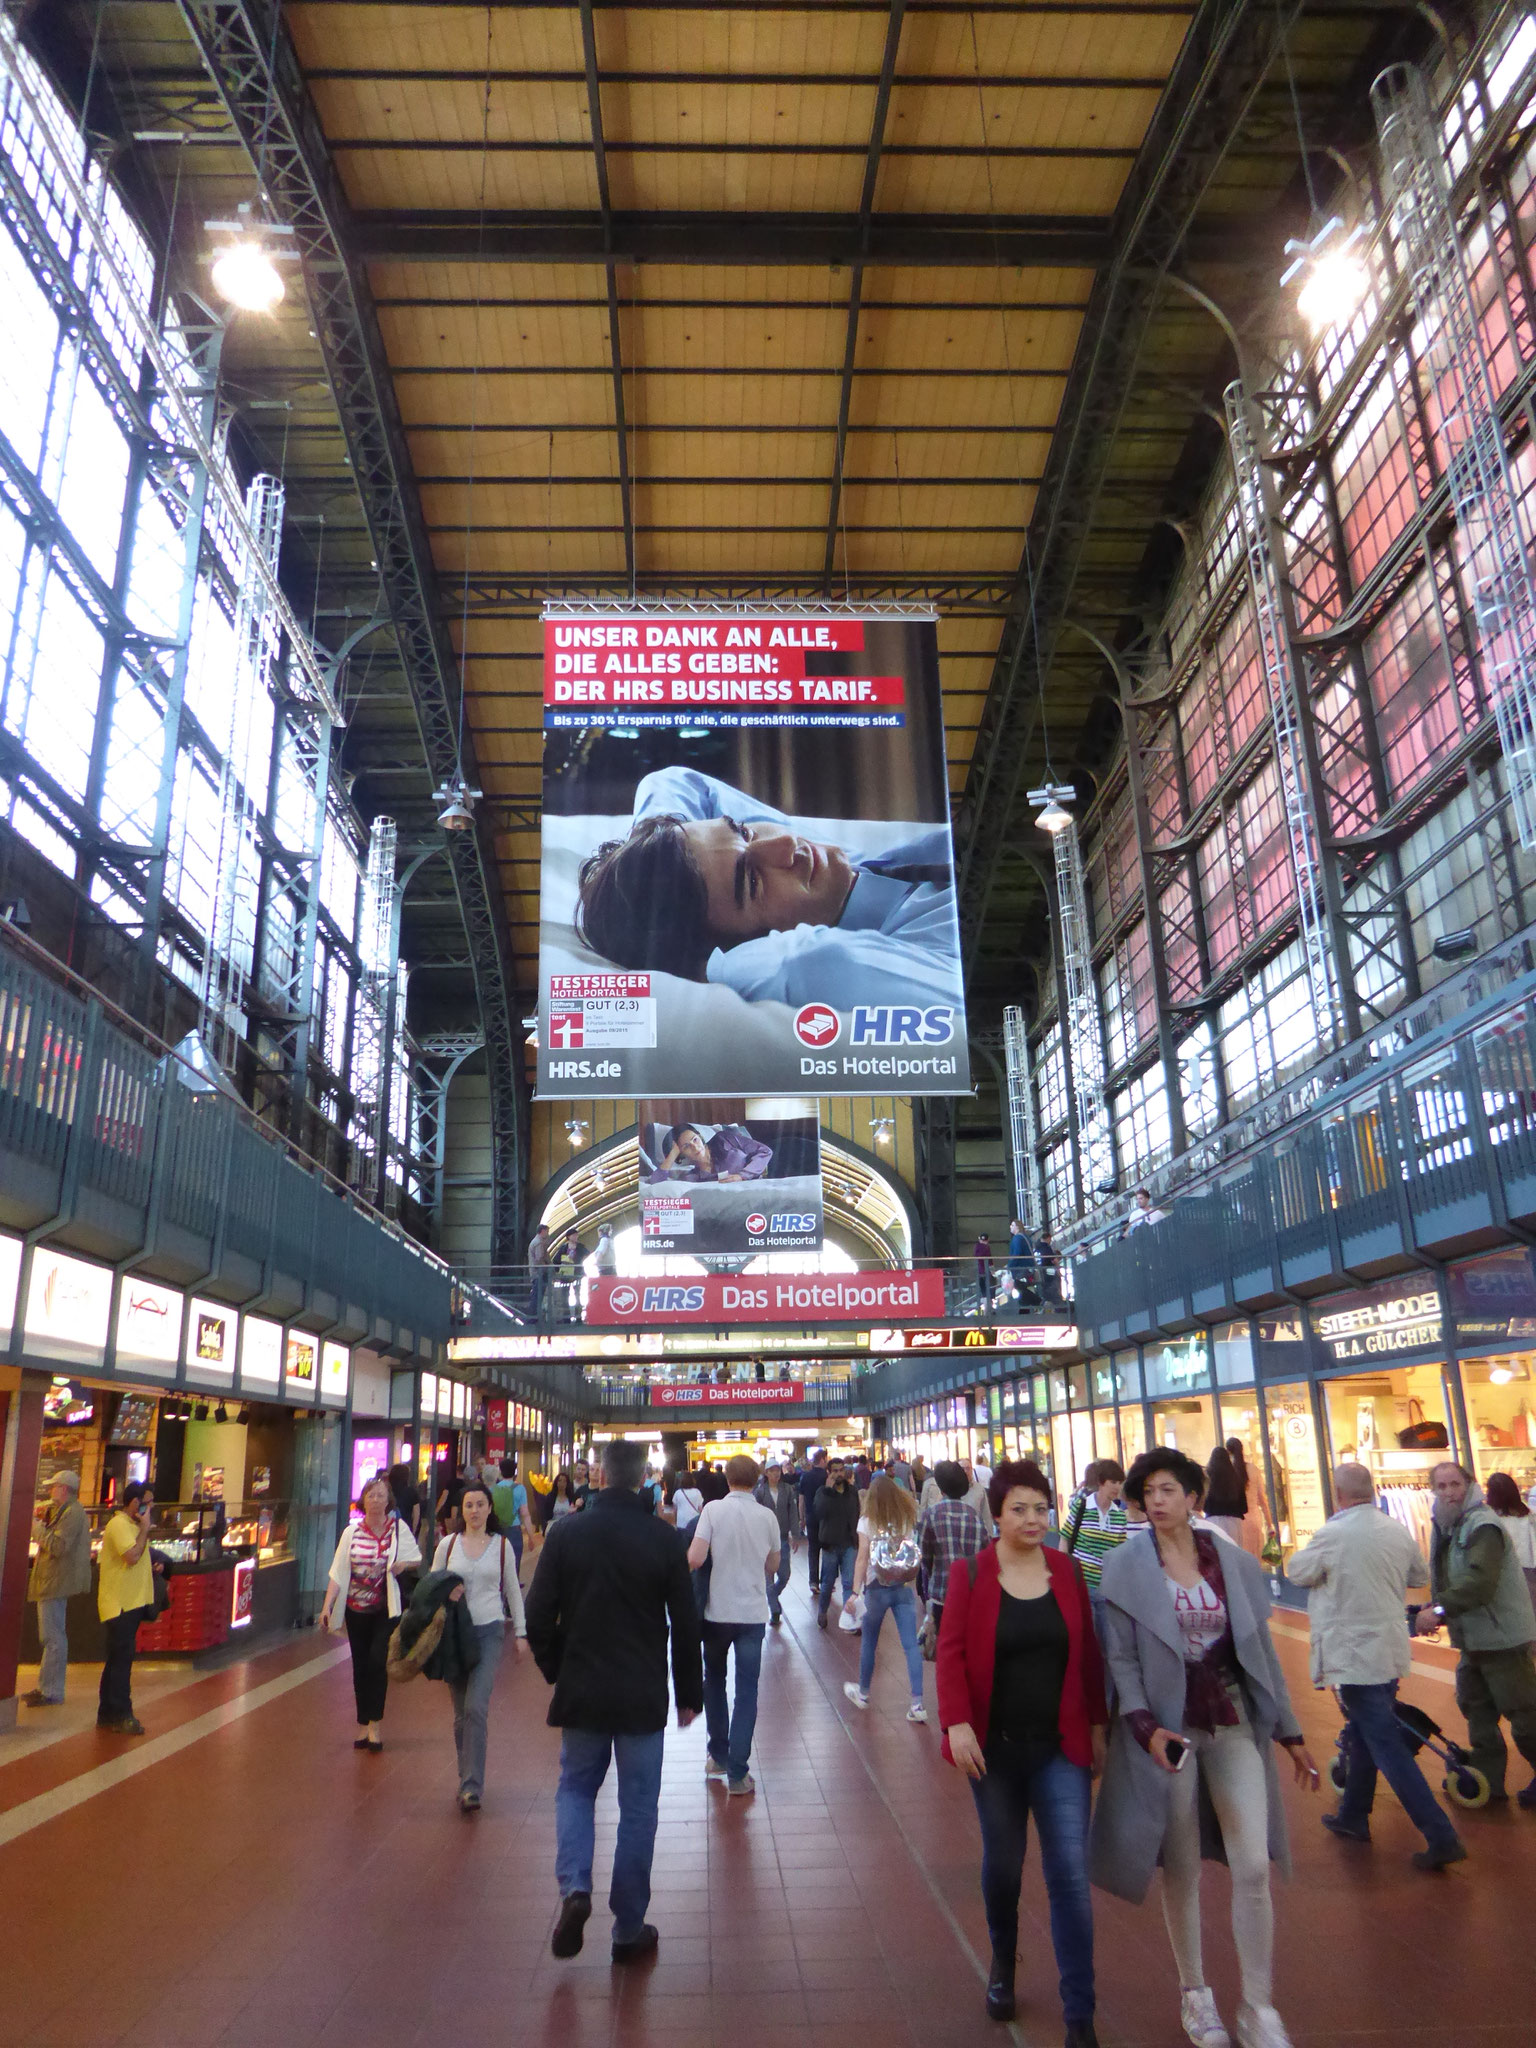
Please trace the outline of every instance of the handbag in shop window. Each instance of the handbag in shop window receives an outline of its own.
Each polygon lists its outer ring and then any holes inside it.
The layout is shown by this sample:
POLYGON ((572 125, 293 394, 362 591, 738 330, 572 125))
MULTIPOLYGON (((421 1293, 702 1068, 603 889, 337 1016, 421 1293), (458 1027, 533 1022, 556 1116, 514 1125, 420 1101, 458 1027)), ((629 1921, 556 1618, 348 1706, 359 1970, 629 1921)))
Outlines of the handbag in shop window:
POLYGON ((1408 1404, 1409 1424, 1396 1434, 1399 1447, 1403 1449, 1449 1449, 1449 1436, 1444 1424, 1431 1422, 1426 1419, 1422 1401, 1413 1397, 1408 1404))

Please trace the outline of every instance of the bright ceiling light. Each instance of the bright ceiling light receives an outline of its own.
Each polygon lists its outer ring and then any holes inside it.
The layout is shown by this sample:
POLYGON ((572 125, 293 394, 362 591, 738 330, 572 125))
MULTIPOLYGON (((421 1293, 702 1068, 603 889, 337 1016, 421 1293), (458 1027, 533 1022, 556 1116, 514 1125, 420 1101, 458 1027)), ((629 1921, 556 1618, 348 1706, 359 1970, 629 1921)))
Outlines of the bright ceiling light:
POLYGON ((1511 1383, 1514 1378, 1514 1373, 1509 1367, 1493 1367, 1489 1374, 1489 1378, 1492 1383, 1501 1385, 1511 1383))
POLYGON ((1069 828, 1072 823, 1071 815, 1052 797, 1047 802, 1037 817, 1035 822, 1039 828, 1053 835, 1069 828))
POLYGON ((243 236, 225 247, 214 260, 212 282, 219 295, 239 311, 270 313, 285 297, 284 282, 269 252, 259 238, 243 236))
POLYGON ((468 832, 474 825, 474 803, 482 795, 481 791, 467 787, 463 780, 456 778, 433 791, 433 800, 443 806, 437 816, 437 824, 444 831, 454 833, 468 832))
POLYGON ((1289 240, 1285 252, 1293 259, 1281 277, 1282 287, 1297 280, 1297 308, 1314 337, 1348 324, 1369 293, 1372 280, 1360 246, 1362 237, 1359 225, 1345 233, 1342 218, 1333 215, 1307 240, 1289 240))
POLYGON ((1041 807, 1035 820, 1037 827, 1052 835, 1058 834, 1072 826, 1074 821, 1070 813, 1064 806, 1076 800, 1075 785, 1051 783, 1029 791, 1026 796, 1030 804, 1041 807))
POLYGON ((581 1149, 586 1143, 590 1127, 587 1120, 573 1117, 567 1121, 565 1127, 569 1142, 573 1149, 581 1149))

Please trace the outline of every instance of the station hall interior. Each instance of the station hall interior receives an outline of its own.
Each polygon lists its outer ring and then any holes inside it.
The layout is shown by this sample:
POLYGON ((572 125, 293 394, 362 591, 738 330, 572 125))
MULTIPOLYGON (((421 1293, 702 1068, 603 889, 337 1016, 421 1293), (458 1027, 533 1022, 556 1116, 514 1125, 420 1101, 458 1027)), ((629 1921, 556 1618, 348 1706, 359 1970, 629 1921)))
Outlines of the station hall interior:
POLYGON ((1536 1379, 1536 13, 1510 0, 493 0, 4 0, 0 8, 0 2048, 330 2048, 369 2031, 627 2048, 795 2048, 852 2029, 916 2047, 1521 2048, 1536 2037, 1536 1775, 1536 1379), (1215 1584, 1216 1715, 1155 1732, 1124 1690, 1156 1630, 1128 1620, 1137 1560, 1182 1564, 1151 1584, 1169 1644, 1215 1584), (1377 1661, 1337 1649, 1341 1550, 1357 1540, 1428 1576, 1387 1599, 1377 1661), (1186 1797, 1230 1853, 1203 1873, 1206 1986, 1172 1819, 1135 1880, 1137 1829, 1186 1797), (745 1492, 780 1528, 739 1612, 725 1596, 745 1492), (1049 1609, 1051 1728, 1027 1720, 1023 1607, 1049 1609), (1015 1943, 1002 1868, 1004 1781, 1031 1807, 1015 1943), (574 1675, 578 1570, 607 1587, 591 1696, 574 1675), (1219 1774, 1237 1739, 1265 1760, 1241 1796, 1219 1774), (652 1706, 627 1723, 643 1615, 652 1706), (1481 1541, 1478 1620, 1455 1589, 1481 1541))

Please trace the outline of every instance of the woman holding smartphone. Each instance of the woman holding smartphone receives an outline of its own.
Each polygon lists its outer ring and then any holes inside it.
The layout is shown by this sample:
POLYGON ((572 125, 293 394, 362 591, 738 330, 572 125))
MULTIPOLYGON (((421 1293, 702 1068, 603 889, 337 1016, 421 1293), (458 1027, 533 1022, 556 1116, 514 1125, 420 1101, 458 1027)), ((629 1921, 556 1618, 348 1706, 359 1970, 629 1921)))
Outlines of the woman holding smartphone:
POLYGON ((1139 1904, 1161 1859, 1164 1915, 1180 1975, 1182 2025, 1194 2048, 1229 2048, 1229 2039, 1203 1972, 1200 1902, 1201 1859, 1227 1861, 1232 1880, 1232 1922, 1243 1993, 1235 2023, 1239 2048, 1291 2048, 1272 1998, 1273 1915, 1268 1864, 1290 1871, 1275 1747, 1286 1748, 1298 1784, 1316 1791, 1319 1777, 1295 1717, 1268 1629, 1269 1591, 1261 1566, 1248 1553, 1191 1524, 1204 1496, 1205 1474, 1180 1451, 1161 1446, 1136 1459, 1125 1482, 1126 1496, 1145 1510, 1151 1536, 1121 1546, 1105 1562, 1102 1579, 1108 1664, 1118 1700, 1105 1773, 1091 1833, 1091 1875, 1101 1888, 1139 1904))

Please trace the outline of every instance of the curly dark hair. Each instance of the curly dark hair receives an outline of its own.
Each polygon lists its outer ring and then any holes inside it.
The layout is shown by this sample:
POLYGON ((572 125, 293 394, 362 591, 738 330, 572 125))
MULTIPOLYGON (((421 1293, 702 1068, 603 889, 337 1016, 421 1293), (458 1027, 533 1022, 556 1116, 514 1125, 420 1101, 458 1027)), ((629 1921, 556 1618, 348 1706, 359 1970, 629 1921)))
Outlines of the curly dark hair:
POLYGON ((625 839, 604 842, 583 861, 578 876, 577 936, 620 969, 668 972, 701 981, 714 941, 709 928, 707 888, 684 831, 684 820, 663 814, 638 821, 625 839))
POLYGON ((1125 1481, 1124 1493, 1136 1506, 1144 1508, 1144 1492, 1147 1481, 1158 1472, 1166 1472, 1175 1477, 1185 1494, 1193 1498, 1197 1506, 1203 1501, 1206 1488, 1206 1476, 1199 1464, 1178 1449, 1160 1445, 1135 1458, 1125 1481))
POLYGON ((1022 1487, 1039 1492, 1049 1505, 1052 1499, 1050 1484, 1037 1464, 1031 1458, 1004 1462, 995 1468, 988 1489, 988 1501, 994 1520, 1000 1519, 1005 1501, 1012 1490, 1022 1487))

